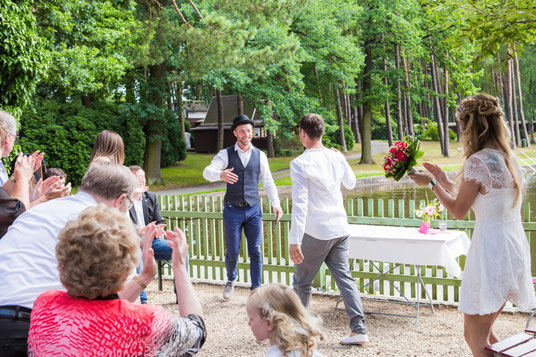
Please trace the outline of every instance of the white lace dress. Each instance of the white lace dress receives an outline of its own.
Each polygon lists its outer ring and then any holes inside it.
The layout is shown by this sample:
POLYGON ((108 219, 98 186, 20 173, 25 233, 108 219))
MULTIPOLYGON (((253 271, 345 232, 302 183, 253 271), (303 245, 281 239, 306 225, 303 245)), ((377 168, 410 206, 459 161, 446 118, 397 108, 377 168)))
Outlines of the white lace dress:
MULTIPOLYGON (((482 185, 484 193, 479 192, 472 206, 476 219, 473 235, 462 278, 459 311, 469 314, 477 314, 481 315, 497 312, 506 301, 510 301, 523 311, 536 307, 536 301, 531 277, 530 250, 526 236, 522 226, 520 209, 522 197, 513 208, 516 193, 512 176, 506 166, 502 151, 484 149, 469 157, 466 162, 464 172, 464 179, 474 181, 482 185)), ((514 162, 514 167, 519 173, 518 177, 522 180, 521 168, 514 162)))

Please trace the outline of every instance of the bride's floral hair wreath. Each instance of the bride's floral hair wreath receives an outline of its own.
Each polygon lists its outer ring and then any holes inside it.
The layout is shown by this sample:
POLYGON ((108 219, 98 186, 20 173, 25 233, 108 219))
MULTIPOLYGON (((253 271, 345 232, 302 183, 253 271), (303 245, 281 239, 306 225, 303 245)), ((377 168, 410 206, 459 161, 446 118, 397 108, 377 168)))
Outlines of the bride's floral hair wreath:
POLYGON ((496 147, 504 153, 505 163, 513 178, 516 191, 515 205, 520 197, 521 189, 520 179, 513 168, 511 151, 510 146, 510 131, 504 121, 504 113, 500 105, 498 98, 487 94, 480 93, 473 96, 463 99, 458 106, 456 114, 457 120, 465 122, 465 127, 461 134, 464 150, 464 155, 466 159, 475 153, 490 145, 496 147))

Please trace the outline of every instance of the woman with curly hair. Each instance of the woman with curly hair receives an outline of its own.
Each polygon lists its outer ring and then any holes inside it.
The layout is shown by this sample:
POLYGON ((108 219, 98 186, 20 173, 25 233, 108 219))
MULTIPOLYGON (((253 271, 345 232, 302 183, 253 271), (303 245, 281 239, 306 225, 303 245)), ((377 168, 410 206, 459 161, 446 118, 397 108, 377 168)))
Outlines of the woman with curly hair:
POLYGON ((409 176, 419 185, 428 185, 449 213, 458 219, 463 219, 471 207, 475 214, 475 227, 462 279, 459 307, 459 311, 464 312, 464 336, 474 356, 487 356, 486 347, 498 341, 492 329, 492 325, 504 307, 506 301, 510 301, 524 311, 536 306, 531 276, 530 250, 522 224, 520 209, 522 198, 522 170, 512 156, 510 146, 510 133, 503 119, 503 112, 496 97, 485 94, 478 94, 462 100, 458 108, 457 117, 461 127, 465 161, 463 169, 458 176, 459 184, 449 181, 444 171, 436 165, 427 163, 423 164, 428 172, 420 171, 409 176))
MULTIPOLYGON (((139 239, 133 225, 125 215, 103 204, 82 211, 79 217, 70 221, 60 233, 56 251, 60 280, 67 291, 50 290, 39 295, 32 308, 28 341, 28 352, 31 356, 191 356, 198 352, 206 339, 206 329, 202 317, 202 310, 187 273, 185 265, 188 246, 184 233, 177 228, 173 231, 167 231, 166 236, 173 248, 173 269, 177 290, 180 318, 157 305, 137 305, 119 297, 117 293, 122 289, 132 269, 139 264, 139 239)), ((154 266, 153 252, 150 246, 157 229, 154 224, 149 225, 143 239, 144 250, 143 259, 147 266, 152 262, 154 266)), ((142 288, 146 287, 141 278, 133 278, 142 288)))
POLYGON ((277 357, 281 356, 298 357, 322 357, 322 355, 314 351, 316 337, 323 341, 323 336, 319 329, 320 319, 311 315, 304 307, 296 294, 290 287, 280 284, 269 284, 258 288, 252 291, 245 306, 249 319, 249 325, 257 341, 269 340, 271 345, 265 357, 277 357))

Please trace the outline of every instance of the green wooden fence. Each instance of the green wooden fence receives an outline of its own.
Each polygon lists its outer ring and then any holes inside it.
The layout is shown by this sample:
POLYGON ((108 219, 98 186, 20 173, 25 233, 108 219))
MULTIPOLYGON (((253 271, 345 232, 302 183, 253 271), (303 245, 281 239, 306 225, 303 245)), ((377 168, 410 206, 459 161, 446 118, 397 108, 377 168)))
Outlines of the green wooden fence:
MULTIPOLYGON (((169 229, 178 226, 187 233, 189 244, 190 272, 191 278, 222 282, 226 281, 223 218, 223 205, 221 196, 159 196, 161 210, 169 229)), ((261 247, 264 259, 263 278, 264 283, 278 282, 291 285, 294 266, 289 258, 288 247, 288 235, 291 217, 289 200, 285 198, 282 202, 282 208, 285 213, 279 223, 275 224, 275 217, 267 200, 261 200, 263 215, 263 241, 261 247)), ((360 224, 417 227, 421 224, 421 219, 415 217, 415 208, 425 201, 369 199, 353 198, 347 200, 348 223, 360 224)), ((432 295, 433 300, 439 302, 458 302, 460 283, 459 279, 448 276, 444 268, 440 266, 421 266, 421 274, 424 281, 432 295)), ((382 272, 395 268, 387 276, 407 297, 416 298, 417 290, 416 266, 412 265, 402 265, 396 266, 395 262, 377 262, 382 272)), ((352 275, 357 279, 360 288, 379 274, 367 260, 351 260, 352 275)), ((531 222, 530 204, 526 202, 523 206, 523 223, 531 249, 533 273, 536 267, 534 259, 536 255, 536 240, 531 240, 531 235, 536 229, 536 222, 531 222)), ((242 239, 241 252, 238 262, 239 282, 248 283, 250 279, 247 246, 242 239)), ((387 297, 399 297, 398 292, 385 280, 381 280, 377 283, 371 285, 364 291, 369 294, 377 294, 387 297)), ((465 230, 470 238, 474 225, 474 220, 469 213, 465 220, 456 220, 444 213, 449 229, 465 230)), ((336 290, 335 282, 331 278, 329 271, 324 266, 316 280, 316 286, 325 290, 336 290)), ((460 267, 464 268, 465 256, 459 258, 460 267)), ((171 275, 169 266, 163 275, 171 275)), ((432 222, 432 226, 437 228, 437 222, 432 222)))

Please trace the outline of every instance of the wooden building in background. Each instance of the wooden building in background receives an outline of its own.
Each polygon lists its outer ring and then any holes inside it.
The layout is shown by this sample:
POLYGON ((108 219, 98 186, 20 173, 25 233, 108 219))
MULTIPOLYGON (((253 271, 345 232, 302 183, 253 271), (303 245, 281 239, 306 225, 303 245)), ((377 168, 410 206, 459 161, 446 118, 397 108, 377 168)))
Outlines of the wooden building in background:
MULTIPOLYGON (((191 129, 191 132, 194 137, 194 148, 195 152, 206 153, 213 153, 217 151, 218 114, 217 102, 216 97, 212 97, 210 105, 204 121, 201 125, 191 129)), ((233 121, 238 114, 238 100, 237 96, 222 96, 223 103, 224 123, 224 148, 232 145, 237 141, 230 129, 233 121)), ((262 150, 267 150, 267 134, 263 128, 263 123, 254 107, 248 99, 244 97, 244 114, 254 120, 255 124, 255 134, 252 140, 252 144, 256 147, 262 150), (255 111, 253 119, 251 116, 255 111)))

